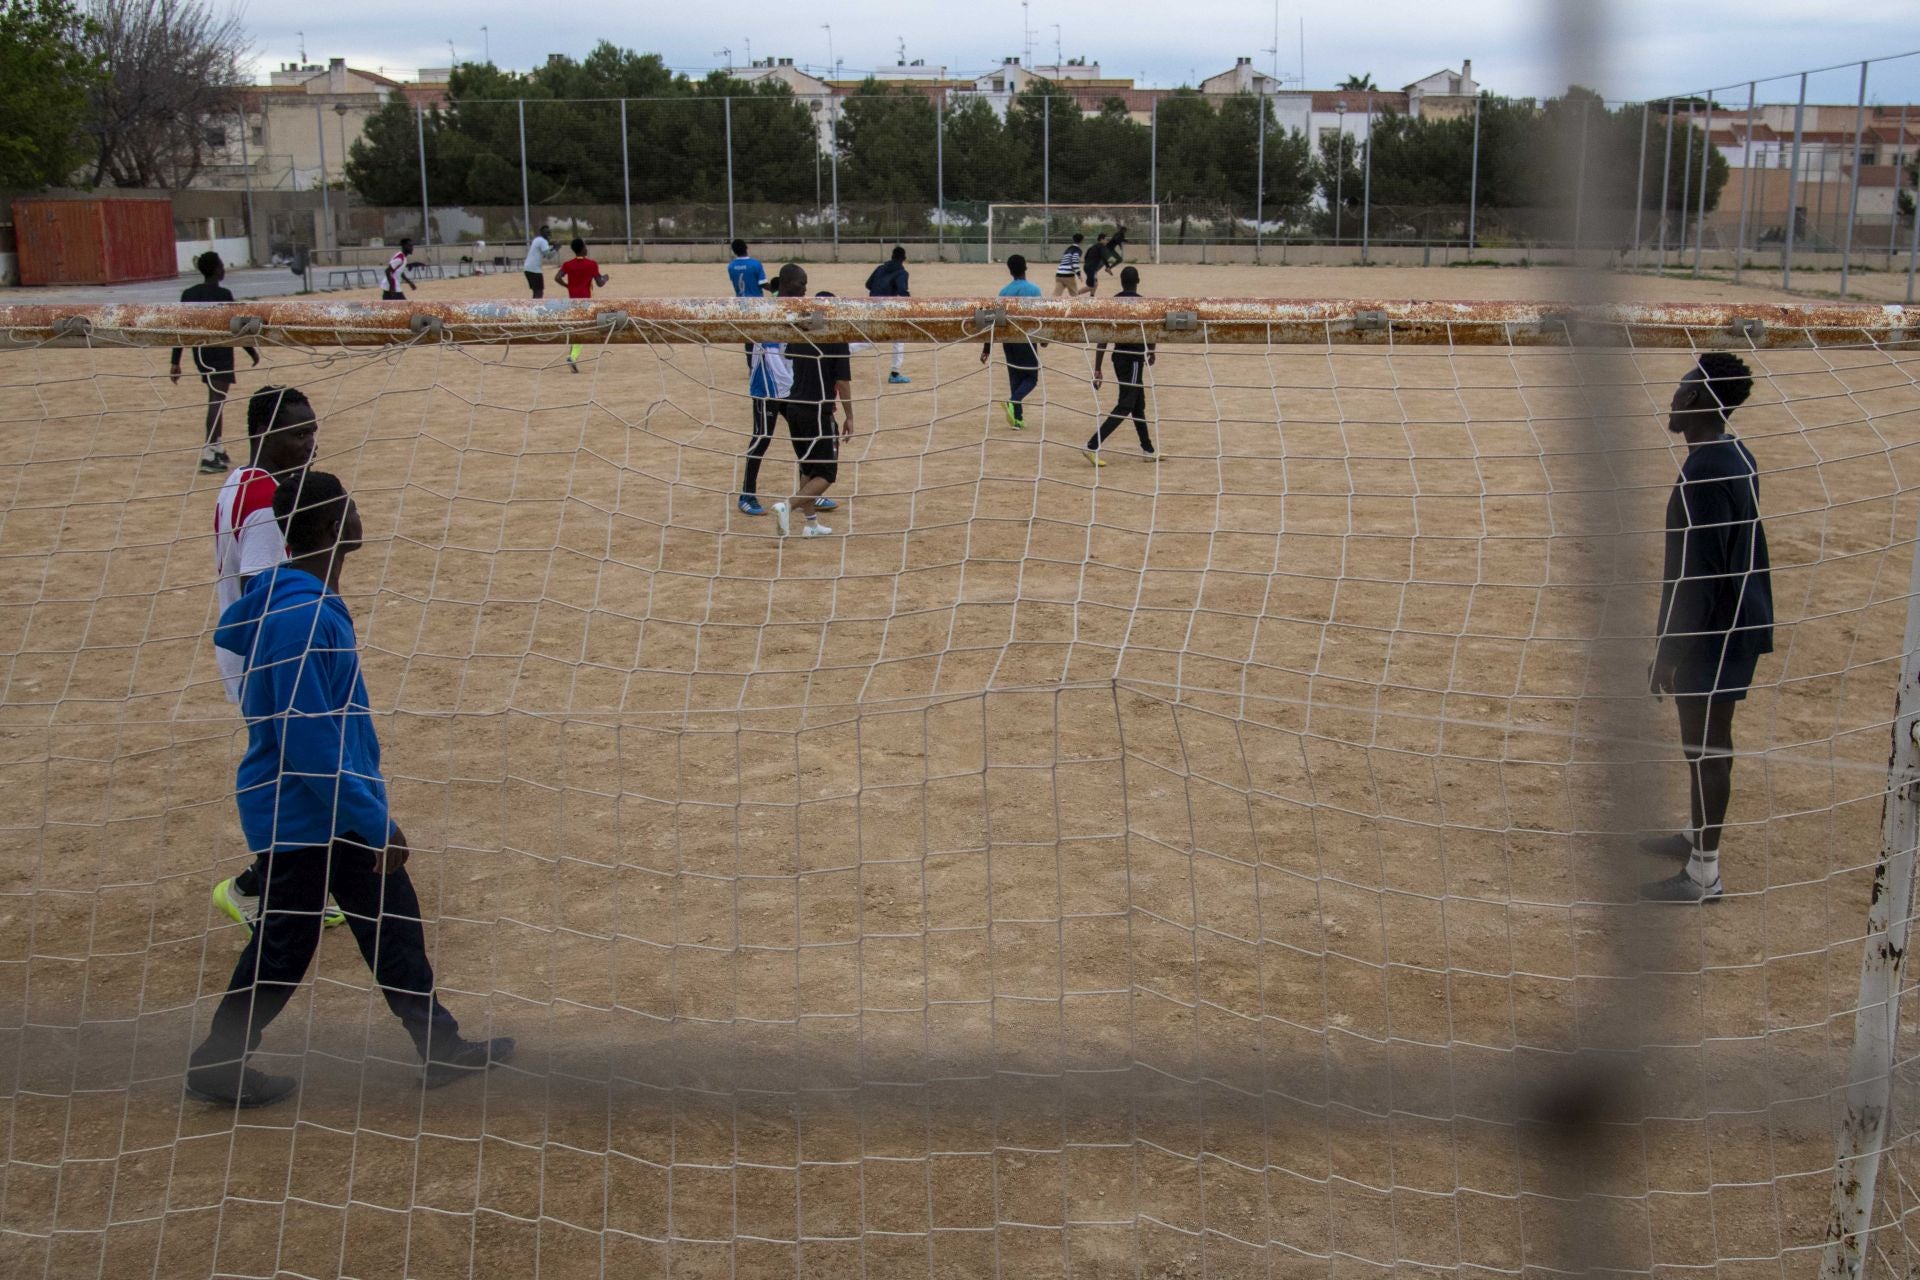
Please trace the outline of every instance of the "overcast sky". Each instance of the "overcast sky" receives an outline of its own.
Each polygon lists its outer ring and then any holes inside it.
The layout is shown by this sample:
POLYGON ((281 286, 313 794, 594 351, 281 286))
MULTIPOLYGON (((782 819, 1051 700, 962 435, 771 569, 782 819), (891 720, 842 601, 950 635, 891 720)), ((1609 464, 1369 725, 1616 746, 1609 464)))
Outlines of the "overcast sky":
MULTIPOLYGON (((731 60, 780 56, 825 69, 830 49, 847 74, 895 62, 903 40, 907 57, 971 74, 1024 51, 1019 0, 969 0, 947 5, 915 0, 734 0, 720 4, 668 4, 655 0, 579 0, 555 10, 517 0, 427 0, 398 9, 382 0, 331 0, 317 13, 295 0, 252 0, 244 10, 260 70, 298 58, 302 37, 309 62, 343 55, 353 65, 408 77, 419 66, 446 66, 450 56, 478 61, 485 51, 501 67, 527 69, 554 52, 581 56, 599 39, 664 55, 670 65, 696 74, 731 60)), ((1608 8, 1597 86, 1610 97, 1632 100, 1920 49, 1920 0, 1614 0, 1608 8)), ((1280 4, 1278 66, 1284 79, 1301 72, 1300 23, 1305 18, 1305 73, 1312 87, 1329 87, 1349 73, 1368 72, 1390 89, 1469 57, 1485 89, 1537 97, 1563 90, 1570 70, 1549 20, 1556 6, 1595 5, 1596 0, 1366 0, 1362 3, 1280 4)), ((1272 71, 1275 10, 1270 0, 1184 0, 1150 5, 1134 0, 1031 0, 1025 11, 1033 62, 1050 62, 1059 53, 1098 62, 1106 74, 1169 87, 1210 75, 1245 55, 1272 71)), ((1869 100, 1920 102, 1920 56, 1874 65, 1869 100)), ((1810 101, 1853 101, 1859 86, 1855 66, 1813 78, 1810 101)), ((1797 80, 1761 85, 1761 100, 1792 100, 1797 80)))

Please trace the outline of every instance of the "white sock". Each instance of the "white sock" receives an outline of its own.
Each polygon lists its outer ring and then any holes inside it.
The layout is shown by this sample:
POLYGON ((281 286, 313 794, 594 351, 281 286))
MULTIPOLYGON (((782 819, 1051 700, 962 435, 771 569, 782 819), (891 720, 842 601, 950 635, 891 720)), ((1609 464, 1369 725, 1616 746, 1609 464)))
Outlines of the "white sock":
POLYGON ((1703 849, 1697 843, 1686 864, 1686 874, 1702 887, 1710 887, 1719 880, 1718 860, 1719 852, 1717 848, 1711 850, 1703 849))

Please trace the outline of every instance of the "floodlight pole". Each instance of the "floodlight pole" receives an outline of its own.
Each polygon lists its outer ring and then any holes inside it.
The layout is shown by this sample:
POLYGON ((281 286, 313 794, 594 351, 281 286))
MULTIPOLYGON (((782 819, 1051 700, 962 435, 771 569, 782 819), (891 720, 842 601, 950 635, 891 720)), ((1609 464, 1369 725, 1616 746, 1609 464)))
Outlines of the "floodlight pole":
POLYGON ((1664 141, 1657 256, 1656 274, 1664 275, 1668 223, 1674 107, 1675 99, 1671 97, 1667 101, 1667 108, 1663 118, 1664 141))

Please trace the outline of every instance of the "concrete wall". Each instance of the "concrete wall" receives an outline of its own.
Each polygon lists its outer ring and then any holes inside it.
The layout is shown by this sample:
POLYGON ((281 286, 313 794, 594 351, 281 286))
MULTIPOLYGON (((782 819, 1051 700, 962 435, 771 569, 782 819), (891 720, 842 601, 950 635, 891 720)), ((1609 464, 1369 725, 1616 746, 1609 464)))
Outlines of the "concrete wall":
POLYGON ((205 239, 176 241, 178 268, 182 275, 195 274, 194 259, 209 249, 218 253, 225 264, 230 268, 254 265, 248 239, 244 237, 221 237, 205 239))

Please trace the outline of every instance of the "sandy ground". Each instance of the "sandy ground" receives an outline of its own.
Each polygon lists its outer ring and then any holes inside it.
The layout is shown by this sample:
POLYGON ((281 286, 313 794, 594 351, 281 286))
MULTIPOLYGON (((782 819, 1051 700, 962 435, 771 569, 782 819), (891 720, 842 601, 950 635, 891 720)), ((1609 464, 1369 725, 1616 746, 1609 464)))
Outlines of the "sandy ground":
MULTIPOLYGON (((244 734, 221 698, 209 643, 213 479, 194 475, 200 389, 166 382, 164 351, 14 353, 0 360, 0 652, 0 1088, 0 1272, 10 1275, 1348 1275, 1506 1272, 1567 1263, 1769 1277, 1814 1271, 1832 1174, 1830 1090, 1848 1044, 1904 612, 1920 417, 1911 353, 1769 352, 1740 428, 1762 462, 1782 628, 1745 708, 1724 905, 1656 914, 1605 905, 1665 868, 1603 832, 1674 824, 1684 808, 1667 709, 1638 698, 1673 451, 1657 417, 1685 356, 1579 366, 1559 353, 1165 348, 1154 369, 1155 465, 1122 428, 1097 471, 1079 449, 1112 394, 1090 388, 1090 351, 1055 343, 1025 433, 1008 430, 977 348, 909 348, 910 386, 885 386, 882 355, 862 355, 833 539, 783 542, 731 503, 749 415, 739 350, 660 346, 592 350, 576 375, 546 346, 373 353, 274 351, 241 384, 292 381, 320 408, 322 461, 356 491, 371 540, 345 573, 445 996, 469 1028, 520 1037, 521 1059, 485 1080, 426 1095, 348 937, 328 937, 313 982, 266 1037, 267 1056, 304 1074, 297 1102, 240 1118, 181 1100, 179 1070, 241 943, 206 892, 243 863, 229 785, 244 734), (1595 1071, 1610 1122, 1577 1135, 1539 1120, 1581 1050, 1626 1048, 1595 1071)), ((1148 293, 1558 299, 1578 283, 1553 271, 1148 270, 1148 293)), ((615 268, 613 295, 715 293, 719 267, 615 268)), ((1908 1257, 1909 1143, 1880 1205, 1882 1261, 1908 1257)), ((1637 296, 1673 300, 1771 296, 1714 282, 1634 281, 1637 296)), ((991 292, 988 271, 917 269, 921 295, 991 292)), ((422 297, 517 294, 519 276, 428 284, 422 297)), ((816 267, 813 285, 857 294, 865 266, 816 267)), ((762 493, 792 479, 777 441, 762 493)))

